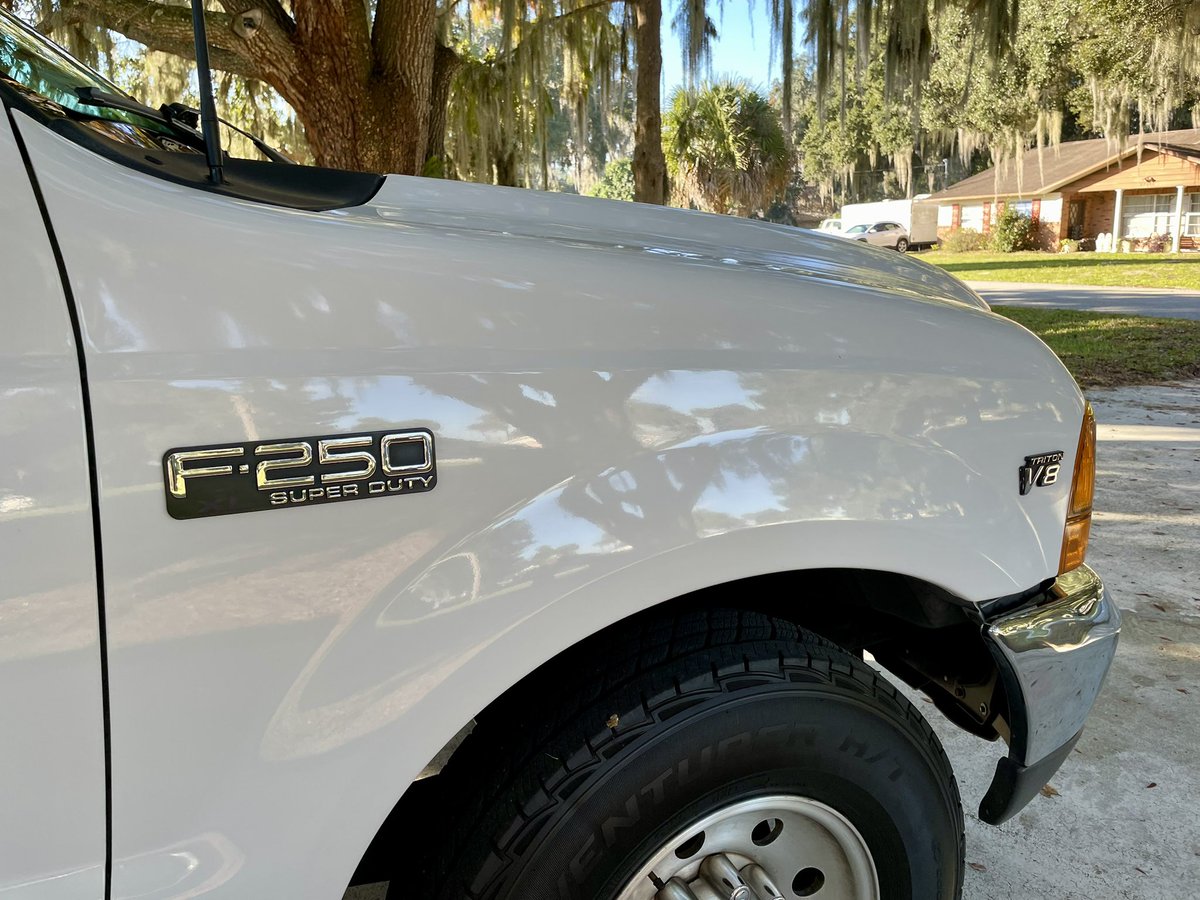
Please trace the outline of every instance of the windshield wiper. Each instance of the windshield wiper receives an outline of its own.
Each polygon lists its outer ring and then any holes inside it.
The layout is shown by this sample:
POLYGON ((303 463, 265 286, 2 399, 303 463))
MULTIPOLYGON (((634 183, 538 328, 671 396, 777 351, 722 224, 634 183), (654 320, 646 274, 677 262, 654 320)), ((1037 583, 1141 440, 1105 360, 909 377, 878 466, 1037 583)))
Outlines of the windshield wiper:
MULTIPOLYGON (((250 140, 255 147, 272 161, 285 164, 295 164, 294 160, 267 144, 256 136, 223 118, 217 117, 219 122, 250 140)), ((199 111, 179 103, 171 103, 161 107, 162 113, 170 120, 180 122, 194 130, 198 128, 200 115, 199 111)))
POLYGON ((133 99, 101 90, 94 87, 75 87, 74 92, 81 102, 87 105, 130 112, 163 124, 173 124, 161 110, 156 110, 133 99))
MULTIPOLYGON (((94 87, 77 87, 74 92, 82 103, 100 108, 114 109, 135 114, 166 125, 194 140, 202 142, 203 138, 197 128, 199 121, 199 111, 178 103, 165 104, 157 110, 130 98, 104 91, 94 87)), ((266 157, 276 163, 295 165, 294 161, 249 132, 223 119, 219 119, 224 125, 244 136, 266 157)))

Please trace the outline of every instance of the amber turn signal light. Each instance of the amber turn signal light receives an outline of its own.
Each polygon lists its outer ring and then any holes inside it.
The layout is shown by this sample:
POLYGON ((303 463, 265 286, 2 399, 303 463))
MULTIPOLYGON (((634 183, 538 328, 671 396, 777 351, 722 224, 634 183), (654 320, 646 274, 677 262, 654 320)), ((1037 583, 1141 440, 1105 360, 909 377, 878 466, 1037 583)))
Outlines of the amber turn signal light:
POLYGON ((1084 563, 1090 532, 1093 504, 1095 474, 1096 428, 1094 413, 1089 402, 1085 410, 1075 463, 1060 560, 1059 575, 1076 568, 1084 563))

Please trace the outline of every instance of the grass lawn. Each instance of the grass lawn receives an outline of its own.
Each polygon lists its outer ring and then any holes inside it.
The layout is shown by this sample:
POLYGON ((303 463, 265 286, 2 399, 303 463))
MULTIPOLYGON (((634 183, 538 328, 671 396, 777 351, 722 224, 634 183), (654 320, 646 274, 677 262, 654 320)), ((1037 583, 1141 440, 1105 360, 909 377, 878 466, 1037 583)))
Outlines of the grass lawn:
POLYGON ((919 254, 919 258, 939 266, 965 280, 1075 284, 1130 287, 1177 288, 1200 290, 1200 253, 1174 254, 1131 253, 1127 254, 1022 252, 1006 254, 985 252, 954 253, 933 251, 919 254))
POLYGON ((1052 310, 996 306, 994 310, 1033 331, 1051 347, 1084 388, 1165 382, 1200 377, 1200 321, 1132 316, 1061 310, 1052 310))

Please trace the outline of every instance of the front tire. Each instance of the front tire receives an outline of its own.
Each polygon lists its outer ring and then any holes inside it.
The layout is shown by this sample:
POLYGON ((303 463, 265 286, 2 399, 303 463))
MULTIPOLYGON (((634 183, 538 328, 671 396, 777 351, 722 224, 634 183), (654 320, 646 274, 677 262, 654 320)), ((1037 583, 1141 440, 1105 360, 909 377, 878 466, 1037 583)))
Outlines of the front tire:
POLYGON ((422 890, 413 895, 410 879, 394 882, 389 897, 489 900, 637 900, 670 897, 671 879, 692 884, 696 878, 767 878, 783 897, 878 898, 885 900, 953 900, 960 896, 963 867, 963 820, 955 779, 939 742, 915 708, 867 664, 786 622, 746 612, 725 611, 645 620, 534 674, 531 685, 495 704, 444 770, 422 890))

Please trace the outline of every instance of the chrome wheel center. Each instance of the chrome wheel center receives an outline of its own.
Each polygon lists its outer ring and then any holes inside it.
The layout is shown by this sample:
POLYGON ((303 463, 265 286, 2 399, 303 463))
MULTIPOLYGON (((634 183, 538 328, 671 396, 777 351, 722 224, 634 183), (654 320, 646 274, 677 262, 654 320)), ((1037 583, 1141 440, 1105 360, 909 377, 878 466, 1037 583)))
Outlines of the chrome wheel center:
POLYGON ((856 828, 842 814, 820 802, 794 795, 772 795, 741 801, 710 814, 679 833, 659 848, 617 896, 617 900, 789 900, 812 897, 822 900, 880 900, 878 878, 870 850, 856 828))

